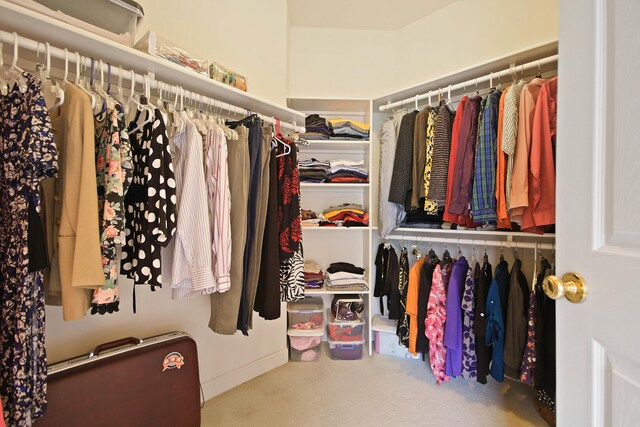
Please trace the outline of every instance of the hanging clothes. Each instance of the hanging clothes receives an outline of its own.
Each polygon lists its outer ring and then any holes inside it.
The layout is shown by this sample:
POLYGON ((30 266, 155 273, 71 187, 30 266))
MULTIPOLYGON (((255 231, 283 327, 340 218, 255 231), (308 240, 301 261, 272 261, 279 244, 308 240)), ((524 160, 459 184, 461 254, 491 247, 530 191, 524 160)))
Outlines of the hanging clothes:
POLYGON ((445 371, 446 357, 446 348, 444 344, 444 330, 446 319, 446 283, 451 270, 451 263, 439 264, 435 267, 425 322, 425 332, 426 336, 429 340, 429 353, 430 365, 433 373, 436 378, 436 384, 450 381, 445 371))
POLYGON ((425 257, 417 260, 411 268, 409 274, 409 283, 407 293, 406 313, 409 318, 409 333, 408 348, 410 353, 416 355, 417 351, 416 347, 418 334, 418 314, 420 287, 421 287, 420 278, 423 265, 426 260, 425 257))
POLYGON ((380 312, 384 316, 384 305, 383 296, 387 297, 388 318, 393 319, 399 319, 399 293, 398 289, 399 273, 398 257, 392 245, 380 244, 378 250, 375 263, 376 267, 376 275, 374 291, 374 296, 380 298, 380 312))
POLYGON ((278 158, 278 173, 279 205, 281 214, 280 221, 280 273, 281 301, 286 302, 293 302, 304 298, 304 266, 300 209, 300 187, 298 169, 297 152, 294 141, 284 138, 283 142, 287 145, 289 154, 285 154, 284 147, 279 143, 277 154, 284 154, 278 158))
POLYGON ((425 138, 428 138, 427 133, 427 123, 431 108, 427 107, 417 114, 414 127, 413 138, 413 151, 412 174, 412 180, 411 209, 416 209, 420 208, 420 201, 425 198, 424 179, 426 156, 426 149, 425 138))
POLYGON ((118 261, 117 249, 125 243, 125 198, 133 177, 132 152, 126 128, 123 107, 118 102, 110 105, 100 114, 95 119, 96 151, 96 165, 98 192, 98 208, 103 269, 105 278, 105 285, 96 289, 93 293, 91 314, 101 314, 119 312, 118 261))
POLYGON ((508 264, 503 259, 496 267, 493 280, 489 289, 489 293, 487 297, 487 317, 486 344, 493 346, 490 373, 493 378, 499 382, 503 382, 504 372, 504 349, 506 314, 506 308, 508 293, 503 292, 506 288, 508 292, 509 280, 508 264))
POLYGON ((408 194, 411 189, 412 156, 413 150, 413 134, 418 111, 413 111, 404 115, 402 119, 398 136, 396 149, 393 166, 393 171, 391 179, 388 201, 404 206, 408 194))
POLYGON ((504 362, 505 362, 505 374, 512 378, 518 378, 526 343, 527 335, 527 316, 529 297, 530 292, 528 282, 522 270, 522 264, 520 259, 516 259, 512 267, 510 278, 510 284, 509 299, 507 309, 504 362))
POLYGON ((426 132, 426 146, 425 161, 423 182, 423 186, 425 198, 424 211, 431 215, 436 215, 438 212, 438 206, 437 202, 427 197, 430 192, 431 178, 431 174, 433 162, 436 114, 437 115, 436 109, 430 107, 428 114, 426 132))
POLYGON ((434 132, 434 140, 433 157, 429 189, 428 199, 436 202, 440 211, 445 205, 447 190, 450 149, 452 142, 452 129, 455 113, 451 111, 447 105, 443 103, 439 108, 435 119, 434 132))
POLYGON ((536 78, 524 86, 520 97, 518 135, 514 155, 514 165, 512 174, 511 189, 511 198, 510 215, 513 221, 521 225, 528 224, 527 231, 542 234, 544 230, 542 227, 536 227, 532 215, 532 211, 529 205, 529 191, 530 157, 532 137, 532 131, 535 108, 541 87, 546 81, 540 78, 536 78))
MULTIPOLYGON (((183 147, 176 144, 177 138, 181 138, 183 133, 177 133, 171 143, 168 138, 165 121, 160 111, 156 108, 153 113, 153 119, 139 130, 128 133, 133 155, 133 179, 125 197, 126 215, 126 241, 122 248, 121 263, 121 273, 134 281, 134 285, 150 285, 152 290, 156 287, 162 287, 163 279, 161 266, 162 250, 172 241, 177 229, 177 213, 178 187, 177 176, 182 173, 184 157, 182 151, 183 147), (172 159, 172 150, 177 157, 172 159)), ((128 129, 135 130, 140 119, 146 119, 139 110, 128 129)), ((185 217, 182 222, 188 222, 185 217)))
POLYGON ((463 344, 463 317, 461 305, 467 275, 469 268, 468 260, 463 256, 454 262, 447 290, 446 308, 447 314, 444 335, 444 344, 447 350, 446 367, 445 371, 448 376, 454 377, 460 376, 462 372, 463 344))
POLYGON ((503 149, 503 134, 504 112, 505 102, 510 86, 502 92, 500 97, 498 117, 498 125, 496 143, 497 160, 496 167, 496 181, 495 190, 496 204, 497 228, 511 230, 511 222, 508 213, 506 201, 506 177, 507 159, 506 154, 503 149))
POLYGON ((458 105, 453 123, 451 135, 451 142, 447 175, 447 185, 445 205, 445 209, 443 215, 443 220, 452 223, 457 223, 458 215, 449 212, 449 208, 451 203, 454 191, 454 187, 455 165, 456 165, 460 138, 459 137, 462 124, 462 120, 468 99, 470 99, 466 96, 463 96, 458 105))
POLYGON ((391 183, 397 145, 397 139, 401 121, 406 111, 401 109, 383 124, 380 137, 379 189, 378 222, 378 233, 380 238, 383 239, 392 231, 397 228, 404 219, 405 214, 403 209, 397 204, 389 201, 391 183))
POLYGON ((489 262, 486 254, 481 269, 474 269, 474 280, 477 285, 475 307, 473 331, 475 335, 477 366, 477 381, 482 384, 486 384, 492 357, 492 350, 491 345, 486 342, 487 332, 487 321, 488 317, 487 308, 487 304, 488 294, 493 278, 492 266, 489 262))
POLYGON ((511 185, 515 148, 517 139, 518 127, 518 117, 521 93, 524 86, 525 82, 521 80, 517 83, 512 85, 505 100, 503 123, 502 144, 503 150, 507 157, 507 166, 505 188, 505 193, 507 210, 511 209, 511 203, 510 199, 511 191, 511 185))
POLYGON ((478 95, 468 100, 464 110, 460 133, 453 180, 451 202, 448 208, 450 213, 458 216, 469 217, 473 182, 473 169, 478 127, 478 118, 482 100, 478 95))
POLYGON ((530 161, 531 168, 530 185, 530 204, 535 225, 540 226, 555 224, 555 202, 556 196, 555 183, 556 179, 555 172, 555 158, 557 111, 557 76, 542 85, 539 96, 533 123, 532 134, 532 141, 530 161))
POLYGON ((474 331, 476 288, 476 283, 474 278, 479 274, 480 266, 476 261, 473 268, 468 268, 465 284, 461 307, 463 311, 463 331, 462 354, 462 377, 466 379, 473 379, 477 378, 477 366, 476 341, 474 331))
POLYGON ((554 273, 552 266, 544 259, 543 269, 540 274, 544 275, 543 280, 538 282, 535 325, 536 331, 536 363, 534 381, 538 403, 538 409, 542 416, 548 421, 554 417, 555 413, 556 381, 556 323, 555 300, 547 297, 543 291, 541 286, 544 278, 554 273))
POLYGON ((281 315, 280 291, 279 282, 279 266, 280 268, 278 213, 278 175, 276 155, 273 152, 269 157, 269 189, 264 238, 262 246, 262 254, 259 277, 254 305, 254 310, 262 317, 267 320, 271 320, 278 319, 281 315))
POLYGON ((91 306, 91 291, 105 284, 105 277, 103 272, 98 214, 98 198, 96 188, 95 138, 93 113, 88 95, 81 88, 69 83, 65 89, 65 102, 56 110, 52 112, 52 123, 55 140, 60 154, 59 173, 57 179, 48 179, 42 182, 42 201, 45 220, 46 238, 49 250, 50 268, 45 271, 47 300, 61 302, 64 321, 75 320, 83 317, 91 306))
POLYGON ((496 166, 497 160, 496 156, 498 116, 499 103, 502 92, 498 90, 494 90, 486 97, 480 119, 476 151, 472 198, 472 211, 474 220, 478 222, 493 222, 497 221, 495 192, 496 178, 496 166))
POLYGON ((429 257, 422 267, 420 277, 420 285, 418 297, 418 311, 417 326, 416 351, 420 353, 427 354, 429 351, 429 341, 425 333, 425 322, 427 315, 427 311, 435 267, 439 261, 433 252, 431 252, 429 257))
POLYGON ((227 335, 233 335, 236 331, 243 281, 243 261, 247 232, 247 211, 249 186, 249 156, 248 143, 249 131, 247 127, 240 125, 234 128, 239 138, 235 141, 228 141, 228 158, 229 184, 231 203, 231 219, 230 224, 231 228, 232 244, 230 278, 230 286, 228 292, 211 294, 210 298, 211 312, 208 327, 216 333, 227 335))
MULTIPOLYGON (((41 271, 29 271, 29 206, 39 212, 41 203, 39 186, 42 179, 55 177, 58 172, 58 150, 54 141, 53 131, 42 93, 41 84, 31 74, 23 73, 25 88, 23 93, 17 84, 5 95, 0 94, 0 140, 2 166, 4 173, 0 175, 0 222, 3 228, 0 234, 0 251, 2 258, 0 265, 0 279, 2 283, 0 295, 0 386, 0 398, 5 418, 10 425, 30 425, 32 421, 42 416, 46 408, 46 391, 45 308, 43 275, 41 271)), ((88 168, 94 181, 93 194, 97 210, 97 196, 95 192, 95 163, 93 159, 93 148, 91 143, 88 165, 94 164, 93 170, 88 168)), ((96 211, 95 224, 95 251, 99 255, 96 211)), ((64 262, 72 251, 68 245, 61 248, 71 252, 64 252, 64 262)), ((84 148, 82 137, 72 141, 84 148)), ((105 282, 100 267, 99 281, 105 282)), ((65 269, 63 279, 70 279, 65 269)), ((79 160, 81 151, 75 153, 79 160)), ((65 216, 65 228, 69 219, 65 216)), ((86 278, 81 273, 79 278, 86 278)), ((77 279, 71 283, 77 284, 77 279)))
POLYGON ((408 286, 409 286, 409 265, 407 249, 403 248, 400 255, 399 264, 399 279, 398 288, 400 297, 399 302, 399 318, 397 322, 397 326, 396 335, 398 336, 400 345, 402 345, 408 348, 409 344, 409 317, 406 310, 408 286))

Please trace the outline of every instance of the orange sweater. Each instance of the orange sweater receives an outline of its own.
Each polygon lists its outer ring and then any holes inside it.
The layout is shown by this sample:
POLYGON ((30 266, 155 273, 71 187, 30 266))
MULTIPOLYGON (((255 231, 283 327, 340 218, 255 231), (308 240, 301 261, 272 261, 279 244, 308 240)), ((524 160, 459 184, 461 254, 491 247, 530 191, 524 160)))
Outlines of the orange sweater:
POLYGON ((448 208, 451 201, 453 186, 453 182, 455 170, 454 164, 455 166, 457 155, 459 134, 462 122, 462 117, 465 105, 469 97, 463 96, 458 105, 452 128, 452 134, 450 151, 447 184, 447 188, 445 205, 445 209, 443 215, 443 221, 454 223, 457 223, 457 215, 448 213, 448 208))
POLYGON ((416 346, 418 331, 418 305, 419 289, 422 265, 426 260, 426 258, 421 258, 415 262, 409 273, 409 281, 407 293, 406 312, 409 316, 410 321, 409 328, 409 352, 414 355, 417 355, 416 346))

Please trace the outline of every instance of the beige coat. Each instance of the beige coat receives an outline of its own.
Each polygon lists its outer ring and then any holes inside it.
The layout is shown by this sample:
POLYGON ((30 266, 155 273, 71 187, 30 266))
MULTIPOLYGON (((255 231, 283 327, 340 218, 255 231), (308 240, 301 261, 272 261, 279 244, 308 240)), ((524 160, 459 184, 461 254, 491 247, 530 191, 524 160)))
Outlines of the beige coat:
POLYGON ((105 284, 100 244, 95 156, 95 133, 93 114, 88 96, 83 91, 70 83, 65 89, 65 101, 57 115, 52 113, 52 122, 56 142, 59 152, 59 177, 45 181, 42 186, 45 227, 51 264, 50 270, 45 273, 45 284, 48 301, 54 303, 61 298, 64 320, 75 320, 83 317, 91 303, 92 290, 105 284))

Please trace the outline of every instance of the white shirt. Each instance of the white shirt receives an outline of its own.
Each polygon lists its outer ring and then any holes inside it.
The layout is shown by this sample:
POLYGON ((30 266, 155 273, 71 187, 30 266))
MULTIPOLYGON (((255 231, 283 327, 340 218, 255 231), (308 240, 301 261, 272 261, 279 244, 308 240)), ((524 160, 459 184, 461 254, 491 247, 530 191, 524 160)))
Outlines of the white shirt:
POLYGON ((177 223, 173 256, 173 267, 171 285, 173 299, 186 299, 197 294, 207 294, 215 291, 216 284, 212 269, 211 237, 207 198, 207 191, 204 177, 202 139, 195 126, 189 119, 186 113, 182 112, 183 128, 177 131, 173 139, 174 148, 177 152, 176 178, 177 210, 177 223))

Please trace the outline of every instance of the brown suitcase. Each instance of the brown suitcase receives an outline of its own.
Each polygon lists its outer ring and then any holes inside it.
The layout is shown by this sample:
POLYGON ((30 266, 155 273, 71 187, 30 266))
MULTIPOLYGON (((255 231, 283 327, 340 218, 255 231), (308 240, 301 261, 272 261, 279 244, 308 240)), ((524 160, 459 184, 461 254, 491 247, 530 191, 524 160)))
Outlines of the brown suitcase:
POLYGON ((35 427, 114 426, 122 427, 161 426, 200 427, 200 385, 196 342, 185 332, 173 332, 141 340, 131 337, 100 345, 90 355, 76 358, 49 366, 47 392, 48 407, 45 415, 34 423, 35 427))

